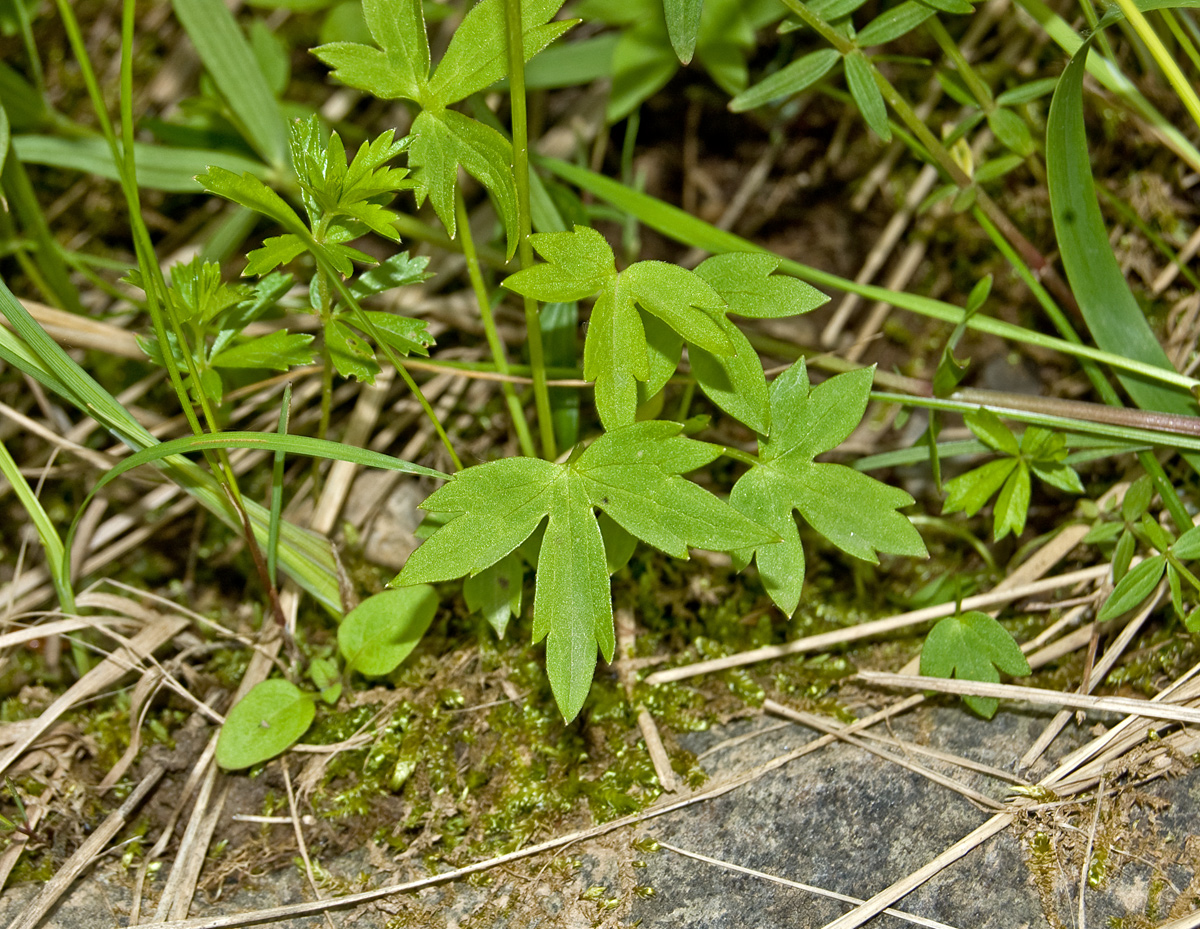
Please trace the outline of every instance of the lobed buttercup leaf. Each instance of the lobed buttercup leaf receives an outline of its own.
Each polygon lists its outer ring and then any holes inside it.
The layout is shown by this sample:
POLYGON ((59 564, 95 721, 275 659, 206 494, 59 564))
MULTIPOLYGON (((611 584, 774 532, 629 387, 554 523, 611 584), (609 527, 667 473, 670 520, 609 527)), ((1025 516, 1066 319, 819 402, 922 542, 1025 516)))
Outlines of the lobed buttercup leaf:
POLYGON ((729 503, 752 519, 774 530, 783 540, 781 544, 747 547, 735 553, 736 562, 743 565, 755 558, 769 594, 782 611, 792 616, 800 601, 806 565, 794 512, 798 512, 810 525, 849 555, 877 564, 879 552, 924 557, 927 553, 919 534, 899 509, 914 502, 908 494, 842 465, 814 462, 814 457, 836 446, 848 436, 864 413, 872 375, 872 368, 839 375, 813 388, 809 384, 803 358, 773 381, 770 391, 771 437, 760 440, 760 461, 736 482, 729 503))
MULTIPOLYGON (((983 612, 972 611, 941 620, 927 636, 920 658, 921 675, 995 683, 999 682, 999 671, 1014 676, 1028 676, 1031 672, 1030 666, 1012 636, 994 618, 983 612)), ((999 705, 995 698, 967 696, 963 699, 971 709, 990 720, 999 705)))
MULTIPOLYGON (((609 580, 610 561, 620 561, 622 555, 608 551, 595 510, 602 510, 622 531, 683 558, 691 547, 731 550, 778 542, 778 536, 681 476, 716 459, 722 448, 684 437, 680 423, 653 421, 634 424, 602 435, 577 457, 562 464, 529 459, 505 459, 463 470, 421 504, 429 512, 447 514, 448 520, 412 554, 393 584, 404 586, 479 574, 513 552, 545 525, 536 556, 537 573, 534 604, 534 642, 547 638, 547 668, 556 700, 566 720, 577 715, 589 690, 598 650, 610 661, 615 647, 609 580)), ((611 548, 626 544, 610 529, 611 548)))

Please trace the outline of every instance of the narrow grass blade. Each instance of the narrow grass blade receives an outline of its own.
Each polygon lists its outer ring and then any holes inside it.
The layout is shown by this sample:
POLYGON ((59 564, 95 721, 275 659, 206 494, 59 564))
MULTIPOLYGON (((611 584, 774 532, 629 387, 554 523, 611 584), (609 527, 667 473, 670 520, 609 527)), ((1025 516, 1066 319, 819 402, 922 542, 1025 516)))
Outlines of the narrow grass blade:
MULTIPOLYGON (((1158 367, 1173 370, 1130 289, 1112 251, 1098 203, 1091 170, 1083 112, 1082 86, 1090 44, 1085 43, 1064 72, 1051 104, 1047 126, 1046 165, 1052 215, 1064 268, 1092 337, 1101 348, 1158 367)), ((1197 407, 1189 393, 1120 371, 1117 377, 1136 404, 1142 409, 1196 415, 1197 407)))
MULTIPOLYGON (((755 243, 705 222, 676 207, 585 168, 552 158, 541 158, 538 163, 564 179, 601 198, 671 239, 716 254, 737 251, 773 254, 755 243)), ((1115 353, 1075 344, 977 313, 967 321, 968 328, 1000 337, 1061 352, 1070 356, 1093 360, 1126 371, 1135 372, 1149 380, 1176 385, 1186 390, 1200 386, 1196 379, 1115 353)), ((816 285, 856 294, 871 300, 880 300, 899 308, 955 325, 964 320, 963 308, 934 299, 856 282, 777 255, 780 259, 779 271, 816 285)))
POLYGON ((258 153, 275 168, 282 169, 287 163, 287 138, 286 125, 276 100, 247 40, 223 0, 173 0, 174 9, 206 68, 240 124, 239 128, 258 153))
MULTIPOLYGON (((98 422, 135 451, 155 445, 158 441, 110 394, 76 364, 54 340, 44 332, 0 280, 0 311, 16 332, 0 327, 0 357, 35 379, 98 422)), ((331 613, 339 616, 342 609, 335 565, 328 541, 289 522, 281 523, 280 564, 297 582, 331 613)), ((240 519, 232 509, 224 491, 210 473, 184 457, 164 458, 164 465, 172 480, 236 532, 242 531, 240 519)), ((263 506, 248 500, 244 502, 255 533, 261 543, 267 538, 269 517, 263 506)))
MULTIPOLYGON (((268 541, 267 547, 268 576, 272 585, 276 586, 276 569, 279 528, 282 506, 285 453, 281 448, 274 453, 269 514, 268 541)), ((292 391, 291 383, 289 381, 285 386, 281 405, 277 431, 278 435, 287 435, 292 391)))
POLYGON ((38 498, 28 484, 4 443, 0 441, 0 475, 6 478, 36 529, 46 555, 47 567, 62 608, 65 613, 71 614, 75 612, 74 597, 69 575, 69 562, 62 540, 38 498))
MULTIPOLYGON (((262 163, 234 154, 200 149, 178 148, 136 142, 134 147, 138 186, 168 192, 200 193, 204 189, 195 179, 196 175, 205 173, 209 166, 218 166, 239 174, 247 172, 261 178, 267 178, 268 170, 262 163)), ((101 138, 72 139, 45 135, 16 135, 12 139, 14 152, 24 162, 81 171, 116 181, 120 178, 107 143, 101 138)))

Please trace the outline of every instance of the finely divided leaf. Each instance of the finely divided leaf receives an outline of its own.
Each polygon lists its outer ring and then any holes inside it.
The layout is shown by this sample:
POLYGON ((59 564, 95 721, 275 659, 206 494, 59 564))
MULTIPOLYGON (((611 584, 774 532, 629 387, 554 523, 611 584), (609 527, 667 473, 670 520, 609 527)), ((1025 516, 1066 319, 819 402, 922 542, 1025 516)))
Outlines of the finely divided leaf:
MULTIPOLYGON (((921 675, 995 683, 999 681, 998 669, 1012 676, 1027 676, 1032 672, 1022 652, 1007 630, 986 613, 972 611, 956 616, 947 617, 938 623, 926 638, 920 660, 921 675)), ((983 717, 992 718, 999 702, 994 698, 966 696, 964 702, 983 717)))
POLYGON ((228 368, 263 368, 282 371, 289 370, 292 366, 312 364, 315 355, 310 347, 314 336, 306 333, 289 333, 285 330, 280 330, 240 343, 215 353, 210 361, 213 366, 228 368))

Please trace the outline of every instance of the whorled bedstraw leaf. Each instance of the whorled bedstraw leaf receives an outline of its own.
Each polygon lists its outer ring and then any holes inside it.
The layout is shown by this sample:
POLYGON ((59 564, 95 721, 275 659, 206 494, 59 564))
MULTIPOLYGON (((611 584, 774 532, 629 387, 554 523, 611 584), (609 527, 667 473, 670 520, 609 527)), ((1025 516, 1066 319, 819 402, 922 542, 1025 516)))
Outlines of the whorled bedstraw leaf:
POLYGON ((1166 556, 1156 555, 1145 559, 1126 573, 1113 589, 1112 593, 1097 616, 1097 621, 1104 622, 1114 618, 1138 606, 1148 597, 1162 577, 1166 564, 1166 556))
POLYGON ((734 555, 742 565, 754 557, 772 599, 787 615, 793 614, 800 600, 804 576, 804 559, 793 510, 799 513, 812 527, 848 554, 878 564, 877 552, 925 557, 924 542, 909 520, 897 510, 914 502, 909 495, 843 465, 813 462, 815 456, 831 450, 849 436, 864 414, 873 375, 873 367, 835 376, 812 388, 809 383, 803 358, 774 380, 770 390, 771 437, 760 440, 760 461, 736 482, 729 501, 735 508, 780 534, 782 544, 748 547, 734 555))
MULTIPOLYGON (((1026 658, 1009 632, 988 614, 976 610, 942 619, 926 637, 920 659, 920 673, 926 676, 999 683, 999 671, 1014 676, 1028 676, 1031 670, 1026 658)), ((970 708, 985 718, 992 718, 998 706, 998 699, 966 695, 964 700, 970 708)))
POLYGON ((729 109, 733 112, 742 112, 799 93, 816 83, 828 73, 841 58, 837 50, 826 48, 811 52, 797 59, 736 96, 729 102, 729 109))
POLYGON ((627 532, 671 554, 685 558, 690 546, 724 551, 769 544, 779 537, 679 475, 715 460, 721 448, 681 436, 682 424, 653 421, 634 424, 602 435, 578 457, 562 464, 524 458, 501 460, 465 469, 420 505, 429 512, 447 514, 450 518, 412 554, 393 584, 404 586, 477 574, 523 545, 545 521, 544 536, 538 550, 534 614, 534 641, 547 638, 547 669, 558 705, 568 721, 578 713, 589 690, 598 651, 611 661, 614 645, 607 551, 595 511, 599 508, 627 532))
POLYGON ((868 126, 885 142, 891 140, 891 129, 888 121, 886 105, 881 92, 874 79, 873 66, 859 49, 854 49, 844 56, 844 68, 850 93, 868 126))
POLYGON ((222 769, 231 770, 245 768, 269 759, 283 752, 300 738, 312 723, 315 715, 314 699, 287 680, 271 679, 256 684, 231 710, 221 728, 215 755, 217 763, 222 769))

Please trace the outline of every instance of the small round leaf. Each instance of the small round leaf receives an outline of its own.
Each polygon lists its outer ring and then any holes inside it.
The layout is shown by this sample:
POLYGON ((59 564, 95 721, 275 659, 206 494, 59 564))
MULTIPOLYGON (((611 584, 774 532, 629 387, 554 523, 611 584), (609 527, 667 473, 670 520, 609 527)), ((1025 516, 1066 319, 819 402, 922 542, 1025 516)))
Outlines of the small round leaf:
POLYGON ((220 767, 229 770, 245 768, 280 754, 293 744, 307 731, 315 715, 313 699, 291 683, 281 679, 271 679, 260 683, 248 692, 230 711, 221 730, 216 749, 216 760, 220 767))
POLYGON ((339 649, 346 661, 348 669, 373 677, 388 675, 409 655, 430 625, 438 605, 438 598, 434 588, 427 584, 386 590, 365 600, 345 617, 338 630, 339 649))

